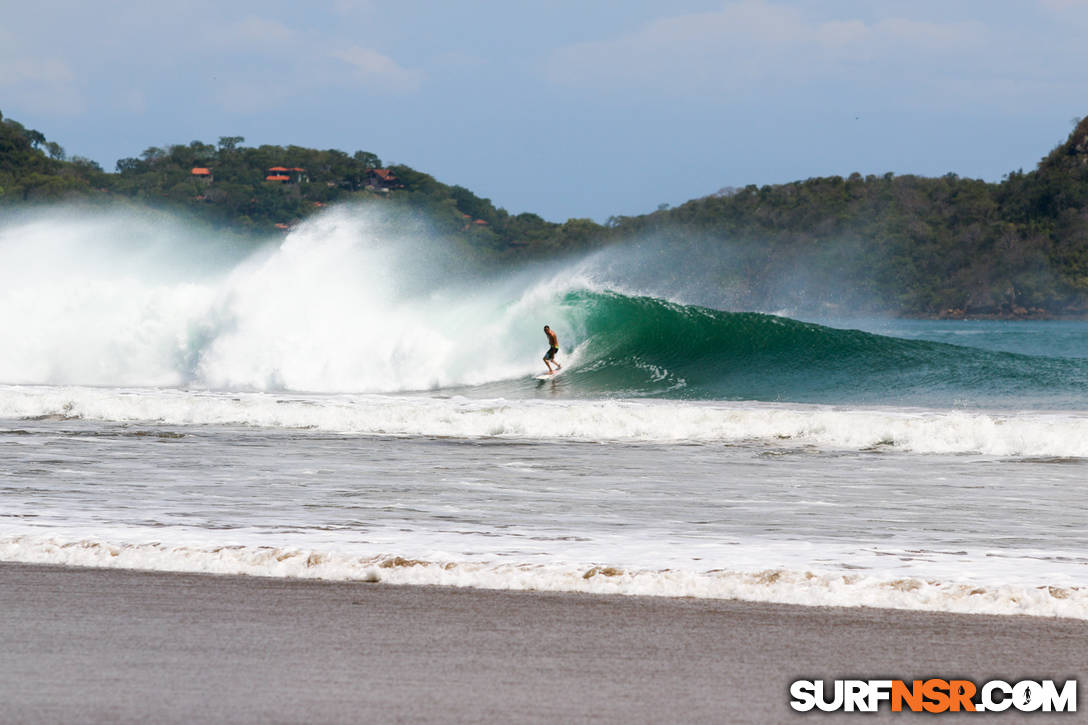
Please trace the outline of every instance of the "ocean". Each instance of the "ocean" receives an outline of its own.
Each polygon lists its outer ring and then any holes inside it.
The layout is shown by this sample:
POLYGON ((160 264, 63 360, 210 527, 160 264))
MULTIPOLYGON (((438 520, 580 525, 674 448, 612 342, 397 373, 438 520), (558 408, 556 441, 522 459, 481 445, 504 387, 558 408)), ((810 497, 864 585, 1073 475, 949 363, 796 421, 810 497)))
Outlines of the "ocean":
POLYGON ((706 598, 1088 619, 1088 321, 931 321, 829 316, 826 308, 744 311, 727 306, 715 265, 634 243, 554 262, 495 269, 472 265, 459 250, 440 244, 422 219, 341 207, 304 223, 284 237, 252 248, 154 213, 100 213, 55 209, 0 223, 0 561, 353 581, 706 598), (564 373, 542 381, 545 323, 558 332, 564 373))

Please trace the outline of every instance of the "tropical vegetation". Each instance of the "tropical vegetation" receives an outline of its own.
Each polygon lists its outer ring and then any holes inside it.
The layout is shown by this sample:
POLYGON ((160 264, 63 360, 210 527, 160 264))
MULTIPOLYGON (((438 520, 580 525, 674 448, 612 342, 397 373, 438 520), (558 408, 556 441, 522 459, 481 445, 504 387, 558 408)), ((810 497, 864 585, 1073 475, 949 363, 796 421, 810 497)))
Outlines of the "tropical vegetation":
POLYGON ((138 156, 119 160, 111 173, 85 157, 68 157, 62 146, 0 114, 0 209, 62 201, 90 204, 140 204, 184 212, 239 233, 257 237, 288 228, 330 204, 348 202, 391 204, 425 215, 438 233, 454 237, 475 253, 499 261, 543 258, 646 238, 675 248, 695 242, 729 260, 721 269, 721 284, 740 290, 736 304, 764 308, 778 304, 821 306, 829 310, 946 316, 985 315, 1020 317, 1088 314, 1088 119, 1078 122, 1071 135, 1030 171, 1014 171, 997 184, 950 174, 937 178, 891 174, 818 177, 782 184, 727 189, 681 205, 638 216, 611 217, 604 225, 583 218, 556 224, 531 213, 512 214, 463 187, 440 182, 430 175, 404 165, 384 165, 374 152, 264 145, 247 148, 242 137, 222 137, 214 144, 201 142, 148 148, 138 156), (781 279, 804 280, 784 291, 781 279))

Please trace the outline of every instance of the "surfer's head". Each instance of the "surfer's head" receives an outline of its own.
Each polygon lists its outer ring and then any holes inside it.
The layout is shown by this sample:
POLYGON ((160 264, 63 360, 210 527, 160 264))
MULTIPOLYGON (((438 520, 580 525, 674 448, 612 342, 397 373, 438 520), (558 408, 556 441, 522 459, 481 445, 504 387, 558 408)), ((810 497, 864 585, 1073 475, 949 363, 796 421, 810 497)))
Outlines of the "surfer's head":
POLYGON ((545 333, 546 332, 550 331, 550 327, 547 325, 545 325, 543 329, 544 329, 545 333))

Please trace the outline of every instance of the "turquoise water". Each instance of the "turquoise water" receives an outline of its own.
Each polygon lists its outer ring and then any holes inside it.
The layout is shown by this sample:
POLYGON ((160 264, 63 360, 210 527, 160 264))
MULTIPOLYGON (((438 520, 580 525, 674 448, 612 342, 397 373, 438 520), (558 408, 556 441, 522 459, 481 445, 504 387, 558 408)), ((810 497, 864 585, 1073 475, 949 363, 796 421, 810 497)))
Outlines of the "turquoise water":
POLYGON ((721 279, 671 274, 678 269, 702 273, 709 260, 640 256, 623 247, 607 251, 618 268, 580 261, 465 276, 419 231, 348 209, 318 217, 246 258, 184 264, 198 254, 186 230, 131 234, 137 219, 46 219, 0 230, 0 535, 0 561, 509 588, 735 598, 815 604, 1088 617, 1088 535, 1082 514, 1088 470, 1088 323, 822 320, 741 311, 698 291, 721 279), (545 323, 558 331, 564 374, 542 381, 545 323))
MULTIPOLYGON (((561 297, 568 328, 575 329, 573 362, 557 392, 570 396, 649 397, 689 400, 732 400, 1026 410, 1080 410, 1088 404, 1088 322, 1044 322, 881 320, 830 321, 821 324, 754 312, 731 312, 608 291, 574 290, 561 297)), ((501 383, 480 386, 477 393, 517 395, 519 391, 501 383)), ((558 389, 546 386, 544 393, 552 394, 558 389)))
POLYGON ((883 335, 907 339, 919 339, 993 351, 1035 356, 1062 358, 1088 358, 1088 321, 989 320, 923 320, 901 319, 859 319, 846 322, 833 320, 825 323, 833 327, 852 327, 883 335))

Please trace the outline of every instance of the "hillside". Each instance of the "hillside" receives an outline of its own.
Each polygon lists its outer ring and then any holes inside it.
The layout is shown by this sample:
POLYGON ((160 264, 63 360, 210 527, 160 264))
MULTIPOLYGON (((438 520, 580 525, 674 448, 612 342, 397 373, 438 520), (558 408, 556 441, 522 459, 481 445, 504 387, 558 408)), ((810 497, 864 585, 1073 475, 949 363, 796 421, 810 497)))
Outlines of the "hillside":
POLYGON ((380 201, 401 205, 427 215, 437 232, 456 236, 487 255, 523 254, 544 255, 590 244, 602 228, 588 220, 571 220, 564 224, 551 223, 534 214, 512 215, 464 188, 441 183, 429 175, 399 164, 384 168, 378 155, 365 151, 318 150, 294 146, 245 147, 243 137, 221 137, 216 145, 195 141, 187 145, 147 148, 137 157, 118 160, 115 173, 105 173, 95 162, 77 157, 68 160, 62 147, 9 118, 0 123, 0 205, 24 205, 78 200, 95 204, 136 203, 184 212, 241 233, 261 236, 288 229, 309 215, 332 203, 380 201))
POLYGON ((720 245, 733 259, 734 278, 725 282, 746 289, 740 304, 747 306, 803 305, 828 307, 830 311, 887 311, 908 315, 1080 316, 1088 313, 1088 118, 1079 123, 1067 141, 1042 160, 1035 171, 1011 173, 998 185, 949 174, 939 178, 893 175, 814 178, 785 184, 729 190, 648 215, 612 219, 611 231, 621 237, 661 235, 677 241, 698 237, 720 245), (781 279, 804 279, 804 284, 793 290, 782 290, 781 279))
POLYGON ((543 258, 629 240, 652 239, 676 250, 696 243, 721 261, 712 268, 735 306, 762 309, 793 307, 831 313, 887 312, 904 315, 1033 317, 1088 314, 1088 119, 1080 122, 1069 137, 1029 172, 1015 171, 996 184, 949 174, 939 178, 894 175, 815 178, 783 184, 728 190, 672 208, 634 217, 613 217, 604 227, 584 218, 553 224, 532 213, 513 215, 465 189, 403 165, 384 166, 375 153, 274 146, 246 147, 242 137, 221 137, 216 145, 200 142, 147 149, 137 157, 119 160, 114 174, 81 157, 68 158, 60 145, 6 118, 0 125, 0 208, 76 200, 92 204, 142 204, 182 211, 241 233, 261 236, 287 229, 328 204, 351 201, 393 204, 426 215, 438 233, 454 237, 482 256, 498 260, 543 258))

